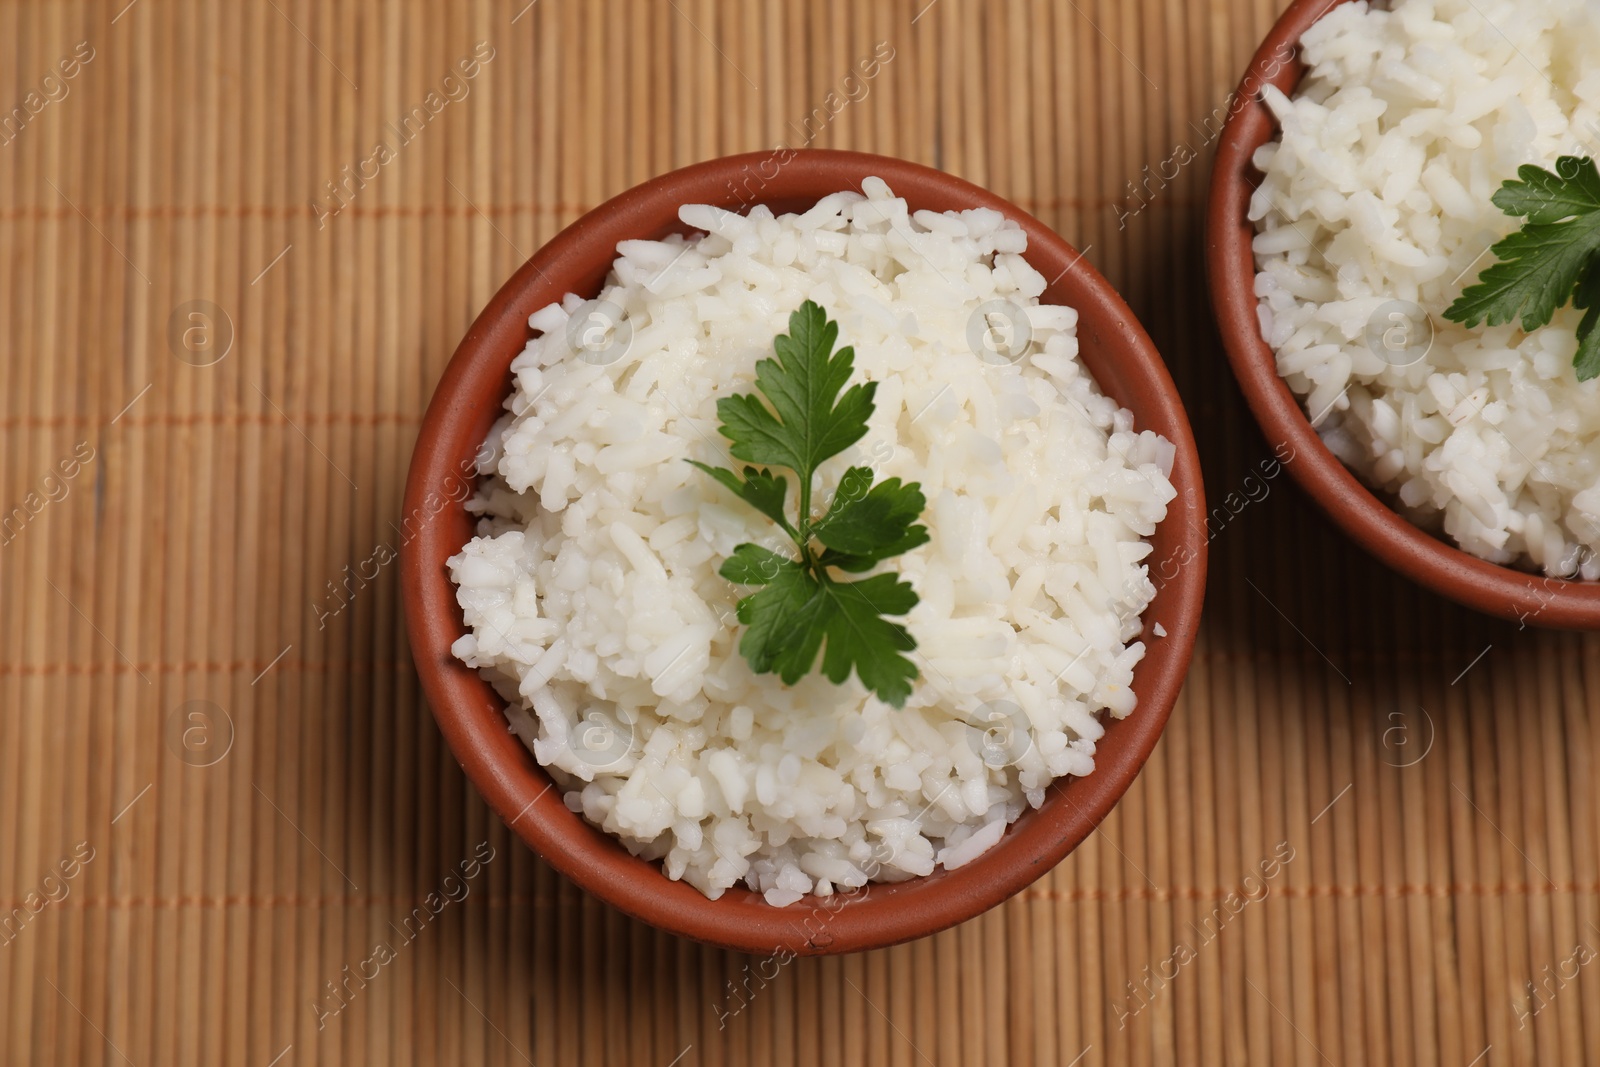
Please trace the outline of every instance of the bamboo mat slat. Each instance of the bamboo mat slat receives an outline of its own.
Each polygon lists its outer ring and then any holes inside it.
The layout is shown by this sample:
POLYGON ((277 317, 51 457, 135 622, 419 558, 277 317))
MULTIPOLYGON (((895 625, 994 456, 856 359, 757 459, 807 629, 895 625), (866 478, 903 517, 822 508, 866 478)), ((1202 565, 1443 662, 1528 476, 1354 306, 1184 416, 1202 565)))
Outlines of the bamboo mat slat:
POLYGON ((1284 0, 848 0, 381 3, 18 0, 0 6, 0 118, 35 92, 57 97, 0 138, 0 514, 37 511, 0 532, 0 1065, 697 1064, 1491 1064, 1600 1063, 1600 739, 1600 641, 1474 617, 1396 578, 1343 540, 1285 476, 1262 477, 1271 453, 1244 411, 1209 321, 1201 259, 1201 218, 1216 114, 1284 0), (395 567, 368 562, 396 541, 402 481, 422 410, 455 342, 505 276, 577 214, 647 177, 699 159, 782 144, 865 149, 933 164, 995 189, 1067 235, 1125 294, 1171 365, 1200 439, 1210 503, 1236 502, 1212 540, 1212 582, 1194 666, 1165 738, 1121 805, 1069 860, 1009 903, 955 930, 879 953, 782 965, 686 943, 623 918, 553 875, 489 813, 444 747, 409 667, 395 567), (372 179, 346 177, 431 90, 453 98, 372 179), (482 861, 465 897, 426 921, 414 910, 473 856, 482 861), (94 54, 65 85, 44 80, 82 41, 94 54), (1170 181, 1144 183, 1182 144, 1199 154, 1170 181), (462 94, 444 81, 476 49, 481 68, 462 94), (200 358, 172 340, 195 323, 210 331, 200 358), (182 758, 185 729, 211 741, 210 755, 182 758))

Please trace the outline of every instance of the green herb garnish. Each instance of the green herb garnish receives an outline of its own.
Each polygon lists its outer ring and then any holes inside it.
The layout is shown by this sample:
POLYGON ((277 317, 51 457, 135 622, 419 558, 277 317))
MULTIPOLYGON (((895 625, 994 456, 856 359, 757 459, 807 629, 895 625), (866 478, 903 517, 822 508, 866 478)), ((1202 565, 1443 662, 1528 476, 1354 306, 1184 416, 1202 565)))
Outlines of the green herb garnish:
POLYGON ((853 348, 833 350, 839 328, 818 304, 807 300, 790 317, 788 334, 774 338, 775 358, 757 363, 756 388, 768 403, 751 393, 719 399, 720 433, 729 439, 731 456, 750 463, 740 474, 689 460, 781 527, 798 548, 798 559, 749 543, 740 544, 718 572, 733 583, 763 587, 737 603, 737 617, 746 627, 739 649, 756 673, 776 673, 789 685, 810 671, 825 640, 821 672, 836 684, 845 682, 853 667, 865 686, 890 705, 903 706, 918 671, 906 654, 917 646, 905 628, 884 618, 909 612, 919 601, 912 587, 890 572, 855 581, 842 581, 833 571, 860 573, 929 541, 928 529, 916 523, 926 504, 919 483, 904 484, 896 477, 876 484, 870 467, 850 467, 843 475, 827 512, 814 522, 811 515, 812 480, 818 466, 864 437, 874 407, 875 382, 845 387, 853 371, 853 348), (769 468, 786 467, 798 478, 798 514, 793 522, 787 516, 787 479, 769 468))
POLYGON ((1519 180, 1507 180, 1491 199, 1507 215, 1527 218, 1525 225, 1490 248, 1499 261, 1483 271, 1477 284, 1468 287, 1444 313, 1446 319, 1471 327, 1484 320, 1493 327, 1520 318, 1522 330, 1529 332, 1547 325, 1558 308, 1569 302, 1586 312, 1577 330, 1579 346, 1573 362, 1579 382, 1600 376, 1600 254, 1600 176, 1592 158, 1560 156, 1554 173, 1530 164, 1518 168, 1519 180))

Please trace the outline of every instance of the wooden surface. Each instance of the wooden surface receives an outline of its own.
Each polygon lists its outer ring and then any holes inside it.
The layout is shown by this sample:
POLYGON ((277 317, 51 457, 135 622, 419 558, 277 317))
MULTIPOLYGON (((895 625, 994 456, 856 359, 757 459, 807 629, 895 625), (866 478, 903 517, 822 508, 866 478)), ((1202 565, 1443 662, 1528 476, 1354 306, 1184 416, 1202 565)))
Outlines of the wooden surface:
POLYGON ((1594 774, 1600 741, 1600 642, 1478 619, 1399 580, 1347 544, 1268 460, 1225 366, 1206 308, 1200 251, 1210 116, 1225 100, 1282 0, 947 0, 857 4, 523 1, 358 3, 12 0, 0 6, 0 109, 56 96, 0 145, 0 509, 25 508, 0 548, 0 911, 24 910, 0 936, 0 1065, 616 1064, 1487 1064, 1600 1062, 1600 879, 1594 774), (518 263, 582 209, 674 165, 807 139, 938 164, 1015 200, 1075 241, 1127 296, 1173 367, 1201 442, 1210 501, 1234 506, 1215 526, 1208 611, 1187 688, 1154 759, 1100 832, 1025 894, 964 927, 889 952, 776 966, 656 934, 581 896, 509 838, 445 752, 409 667, 389 546, 412 439, 432 385, 470 318, 518 263), (341 202, 327 190, 433 90, 439 112, 341 202), (1131 212, 1127 186, 1182 145, 1200 153, 1131 212), (68 81, 44 81, 82 40, 93 52, 68 81), (444 80, 481 43, 494 54, 465 82, 444 80), (894 51, 869 80, 851 73, 881 43, 894 51))

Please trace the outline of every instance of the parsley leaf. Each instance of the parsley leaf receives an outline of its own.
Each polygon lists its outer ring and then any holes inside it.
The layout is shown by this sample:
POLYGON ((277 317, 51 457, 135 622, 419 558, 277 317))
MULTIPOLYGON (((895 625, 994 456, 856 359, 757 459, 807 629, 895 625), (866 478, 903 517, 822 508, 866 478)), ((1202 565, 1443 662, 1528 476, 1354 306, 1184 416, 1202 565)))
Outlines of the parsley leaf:
POLYGON ((924 526, 914 524, 927 504, 918 484, 903 485, 898 477, 872 486, 872 471, 863 467, 852 467, 844 475, 828 513, 812 528, 816 538, 830 550, 823 555, 823 562, 850 571, 865 571, 882 560, 906 552, 927 542, 930 536, 924 526))
POLYGON ((823 593, 834 610, 823 612, 819 620, 826 627, 827 643, 822 672, 836 684, 844 682, 853 666, 864 684, 886 702, 900 708, 910 692, 910 682, 917 677, 917 667, 901 653, 915 649, 916 644, 904 627, 887 621, 883 616, 905 614, 919 601, 912 587, 892 574, 882 574, 860 581, 847 583, 823 582, 823 593))
POLYGON ((1508 215, 1527 218, 1534 223, 1555 223, 1574 216, 1600 210, 1600 174, 1590 158, 1561 157, 1554 173, 1533 165, 1524 165, 1517 170, 1520 181, 1507 181, 1492 196, 1493 203, 1508 215))
POLYGON ((1600 270, 1590 270, 1578 283, 1573 299, 1575 307, 1587 311, 1577 330, 1579 346, 1574 362, 1578 379, 1582 381, 1600 376, 1600 331, 1596 331, 1596 325, 1600 323, 1600 270))
POLYGON ((1579 348, 1573 362, 1580 382, 1600 376, 1600 340, 1595 327, 1600 324, 1600 172, 1591 158, 1562 156, 1553 172, 1529 164, 1518 169, 1519 180, 1506 181, 1492 199, 1507 215, 1528 218, 1521 228, 1490 247, 1498 261, 1483 271, 1477 284, 1467 287, 1443 314, 1449 320, 1471 327, 1485 321, 1490 327, 1520 319, 1521 329, 1531 332, 1548 324, 1558 308, 1569 302, 1587 311, 1577 330, 1579 348))
POLYGON ((756 546, 743 544, 724 566, 723 576, 742 584, 762 584, 761 590, 740 600, 737 606, 738 619, 748 628, 740 641, 740 652, 757 673, 778 673, 786 684, 792 684, 810 670, 824 634, 824 627, 816 624, 828 605, 820 593, 820 584, 805 564, 773 555, 779 563, 772 577, 749 580, 757 576, 750 569, 730 567, 739 552, 756 546), (744 579, 733 577, 735 573, 747 575, 744 579))
POLYGON ((725 560, 720 572, 724 578, 737 584, 762 585, 775 581, 787 566, 795 566, 794 561, 761 546, 750 543, 745 543, 736 547, 734 554, 725 560))
POLYGON ((811 515, 812 486, 817 467, 864 437, 873 411, 876 382, 846 387, 853 372, 853 349, 834 349, 839 329, 820 306, 808 300, 790 316, 789 333, 774 339, 775 358, 757 363, 756 393, 719 399, 720 433, 729 439, 731 455, 750 464, 739 473, 690 460, 692 464, 778 524, 796 544, 798 560, 752 543, 739 544, 718 572, 732 583, 761 587, 738 602, 736 615, 746 628, 738 649, 757 673, 777 673, 785 684, 793 684, 810 671, 823 650, 822 674, 839 685, 854 671, 881 700, 902 707, 919 672, 907 655, 917 644, 904 627, 884 617, 907 614, 919 601, 913 587, 890 572, 855 581, 840 580, 832 571, 862 572, 929 541, 928 530, 917 522, 927 503, 919 485, 892 478, 875 485, 872 469, 852 466, 845 473, 825 514, 814 522, 811 515), (784 466, 798 476, 798 517, 791 522, 787 514, 787 480, 767 468, 784 466))
POLYGON ((823 461, 843 451, 867 434, 867 420, 874 409, 875 383, 858 384, 837 398, 853 371, 853 349, 847 346, 833 353, 839 329, 818 304, 807 300, 790 318, 790 335, 779 335, 774 342, 777 359, 762 359, 757 365, 756 387, 772 406, 770 411, 754 393, 720 399, 717 406, 722 434, 731 440, 730 454, 744 461, 787 467, 801 476, 802 501, 809 501, 809 476, 823 461))
POLYGON ((772 475, 765 469, 758 471, 752 467, 745 467, 743 479, 729 470, 713 467, 695 460, 689 460, 690 464, 705 472, 780 525, 792 532, 784 512, 787 488, 786 478, 772 475))

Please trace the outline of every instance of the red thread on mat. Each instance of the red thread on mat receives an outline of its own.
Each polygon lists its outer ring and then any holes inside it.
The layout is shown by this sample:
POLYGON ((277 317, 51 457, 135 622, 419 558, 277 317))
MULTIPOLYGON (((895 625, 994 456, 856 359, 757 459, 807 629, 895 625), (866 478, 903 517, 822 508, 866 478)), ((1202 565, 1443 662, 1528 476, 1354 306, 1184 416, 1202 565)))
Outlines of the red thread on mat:
POLYGON ((371 673, 385 671, 404 673, 413 670, 410 660, 336 661, 311 661, 284 659, 273 664, 268 660, 217 662, 192 661, 176 663, 150 662, 131 664, 120 660, 83 664, 58 662, 37 664, 0 663, 0 677, 13 675, 23 677, 123 675, 144 674, 200 674, 237 673, 258 674, 271 665, 273 674, 281 672, 324 673, 371 673))
MULTIPOLYGON (((318 217, 308 204, 252 205, 214 204, 178 205, 98 205, 79 202, 84 215, 92 219, 135 221, 166 221, 209 218, 224 219, 303 219, 309 223, 318 217)), ((498 204, 480 202, 475 206, 466 203, 409 205, 349 203, 337 211, 338 202, 321 199, 322 208, 331 213, 327 225, 339 216, 374 218, 479 217, 480 211, 490 216, 524 215, 578 216, 592 209, 593 204, 518 202, 498 204)), ((0 210, 0 222, 69 220, 80 217, 79 212, 69 205, 47 205, 37 204, 0 210)))
MULTIPOLYGON (((183 414, 158 414, 142 416, 126 416, 118 421, 118 427, 145 428, 190 428, 203 425, 226 426, 260 425, 265 426, 282 426, 292 424, 302 426, 345 424, 360 426, 420 424, 421 415, 405 412, 294 412, 283 415, 270 412, 214 412, 183 414)), ((111 415, 64 415, 50 416, 19 416, 0 418, 0 431, 55 429, 70 427, 97 427, 107 423, 111 415)))
MULTIPOLYGON (((332 213, 327 224, 339 216, 371 218, 467 218, 481 215, 496 216, 526 215, 579 216, 596 205, 570 202, 541 203, 533 201, 497 203, 480 201, 475 205, 464 203, 390 204, 349 203, 335 212, 339 202, 324 196, 318 199, 321 208, 332 213)), ((309 204, 160 204, 148 205, 78 203, 85 215, 96 220, 169 221, 192 219, 317 219, 309 204)), ((1097 197, 1069 196, 1044 197, 1012 195, 1007 198, 1029 212, 1104 210, 1129 202, 1127 195, 1097 197)), ((0 210, 0 222, 69 220, 80 216, 72 206, 35 204, 0 210)), ((1195 196, 1153 196, 1149 206, 1161 205, 1179 209, 1193 209, 1204 205, 1195 196)))
MULTIPOLYGON (((1600 894, 1600 883, 1506 881, 1497 884, 1453 883, 1447 886, 1407 884, 1397 885, 1325 886, 1272 886, 1263 900, 1278 897, 1293 899, 1333 898, 1337 899, 1425 897, 1439 899, 1461 896, 1489 897, 1543 895, 1600 894)), ((1193 902, 1219 902, 1231 895, 1243 898, 1248 894, 1243 886, 1206 888, 1188 887, 1150 888, 1142 887, 1098 888, 1060 890, 1045 888, 1029 888, 1015 899, 1073 903, 1091 902, 1122 903, 1133 901, 1152 903, 1170 903, 1177 899, 1193 902)))
MULTIPOLYGON (((219 897, 194 895, 119 897, 75 894, 50 907, 97 909, 268 908, 382 907, 405 908, 423 905, 423 897, 369 894, 358 895, 240 894, 219 897)), ((1446 886, 1414 885, 1337 887, 1331 886, 1273 888, 1268 897, 1394 897, 1513 896, 1533 894, 1600 894, 1600 884, 1505 882, 1493 885, 1469 883, 1446 886)), ((1087 889, 1057 890, 1034 888, 1023 891, 1013 901, 1124 903, 1133 900, 1170 903, 1174 896, 1193 901, 1221 901, 1231 893, 1244 897, 1244 887, 1173 887, 1153 890, 1146 887, 1127 887, 1119 889, 1087 889)), ((544 907, 561 903, 557 893, 536 894, 520 892, 492 894, 481 898, 488 907, 544 907)), ((24 906, 22 898, 0 898, 0 915, 24 906)))

